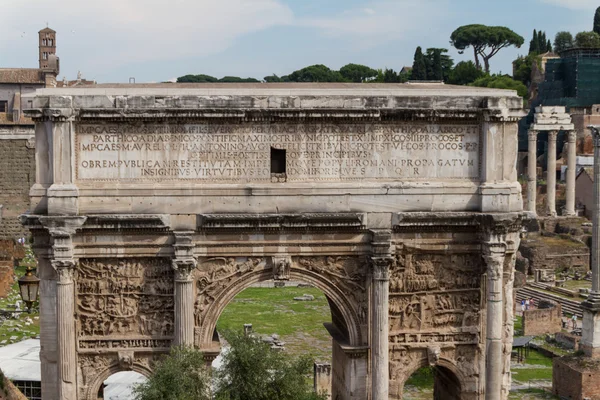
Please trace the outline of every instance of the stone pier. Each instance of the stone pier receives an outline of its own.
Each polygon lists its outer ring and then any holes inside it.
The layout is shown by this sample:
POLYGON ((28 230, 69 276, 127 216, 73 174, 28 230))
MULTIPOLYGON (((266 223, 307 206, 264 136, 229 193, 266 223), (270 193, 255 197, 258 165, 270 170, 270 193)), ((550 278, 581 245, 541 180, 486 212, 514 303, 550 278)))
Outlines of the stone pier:
POLYGON ((45 399, 96 400, 104 380, 118 371, 135 371, 149 377, 156 361, 174 345, 193 346, 202 351, 208 365, 221 350, 216 324, 225 307, 244 289, 260 282, 293 280, 310 284, 327 296, 332 322, 325 324, 331 336, 332 362, 327 374, 333 400, 401 400, 406 380, 422 366, 436 367, 434 394, 450 400, 506 399, 510 366, 514 262, 525 215, 516 169, 518 121, 523 117, 522 100, 515 91, 430 84, 270 84, 168 85, 121 85, 39 90, 28 113, 36 122, 36 181, 31 191, 32 212, 21 218, 32 234, 40 263, 42 391, 45 399))

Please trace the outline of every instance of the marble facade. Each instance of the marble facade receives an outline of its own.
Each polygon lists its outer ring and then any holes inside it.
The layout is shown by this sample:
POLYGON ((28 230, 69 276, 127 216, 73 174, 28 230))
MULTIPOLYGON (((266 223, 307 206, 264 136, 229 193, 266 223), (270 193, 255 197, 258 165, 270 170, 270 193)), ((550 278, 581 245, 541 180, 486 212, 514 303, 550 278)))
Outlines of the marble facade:
POLYGON ((196 345, 209 361, 220 352, 214 329, 220 314, 236 294, 257 281, 290 279, 311 283, 327 295, 332 312, 332 399, 401 399, 405 380, 417 369, 428 364, 446 372, 436 383, 449 399, 506 399, 510 387, 514 262, 525 215, 516 171, 518 118, 522 117, 522 100, 512 91, 433 85, 279 85, 121 85, 39 90, 28 113, 36 122, 36 182, 31 190, 32 212, 21 219, 33 234, 41 281, 42 395, 63 400, 94 399, 103 380, 116 371, 131 370, 149 375, 155 359, 175 344, 196 345))

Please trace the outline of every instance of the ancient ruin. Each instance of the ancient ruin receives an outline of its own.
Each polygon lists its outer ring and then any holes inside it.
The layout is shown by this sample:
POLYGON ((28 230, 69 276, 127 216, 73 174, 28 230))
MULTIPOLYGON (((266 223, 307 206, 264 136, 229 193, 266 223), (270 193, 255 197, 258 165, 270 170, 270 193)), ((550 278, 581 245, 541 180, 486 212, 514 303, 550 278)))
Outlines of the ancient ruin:
POLYGON ((210 362, 220 351, 215 326, 222 310, 235 295, 257 281, 289 279, 311 283, 328 297, 332 315, 332 399, 401 399, 405 382, 419 367, 434 365, 436 399, 507 399, 510 383, 510 359, 513 330, 513 292, 514 266, 523 220, 521 187, 516 178, 517 120, 522 117, 522 99, 513 91, 428 84, 386 85, 324 84, 172 85, 121 85, 39 90, 28 113, 35 121, 36 181, 31 190, 32 212, 21 219, 32 232, 41 281, 42 381, 44 398, 93 400, 105 378, 116 371, 131 370, 148 375, 156 358, 175 344, 196 345, 210 362))

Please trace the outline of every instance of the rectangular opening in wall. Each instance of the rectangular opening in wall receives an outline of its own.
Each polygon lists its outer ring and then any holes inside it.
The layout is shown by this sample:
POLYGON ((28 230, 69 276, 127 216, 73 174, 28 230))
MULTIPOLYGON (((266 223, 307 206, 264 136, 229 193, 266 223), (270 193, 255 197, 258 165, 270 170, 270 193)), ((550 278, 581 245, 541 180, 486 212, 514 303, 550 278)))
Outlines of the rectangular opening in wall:
POLYGON ((8 112, 8 102, 4 100, 0 100, 0 111, 1 113, 5 113, 8 112))
POLYGON ((286 149, 278 149, 271 147, 271 174, 272 182, 286 182, 286 149))

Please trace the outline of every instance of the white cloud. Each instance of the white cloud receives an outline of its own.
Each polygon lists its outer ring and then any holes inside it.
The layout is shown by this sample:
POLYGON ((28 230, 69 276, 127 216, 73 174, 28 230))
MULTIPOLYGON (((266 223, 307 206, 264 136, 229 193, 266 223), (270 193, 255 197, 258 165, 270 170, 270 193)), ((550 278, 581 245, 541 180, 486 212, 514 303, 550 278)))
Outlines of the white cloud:
MULTIPOLYGON (((2 0, 2 10, 0 14, 0 36, 7 40, 0 41, 0 52, 15 51, 17 41, 25 30, 29 38, 27 45, 47 23, 58 32, 57 42, 59 56, 70 56, 86 64, 112 66, 134 62, 175 59, 180 57, 208 55, 225 50, 237 37, 274 26, 290 24, 293 18, 293 12, 279 0, 105 0, 99 1, 59 0, 52 2, 37 2, 33 5, 21 0, 2 0)), ((37 40, 33 46, 37 48, 37 40)))
POLYGON ((541 2, 554 5, 571 9, 580 10, 592 10, 597 8, 600 4, 598 4, 597 0, 540 0, 541 2))
POLYGON ((409 36, 413 38, 421 36, 445 18, 449 12, 449 0, 423 0, 419 1, 409 0, 383 0, 370 3, 371 7, 347 10, 333 17, 321 18, 314 18, 297 21, 297 24, 322 29, 327 35, 336 36, 348 36, 358 40, 364 45, 368 43, 376 44, 375 40, 385 41, 400 40, 409 36))

